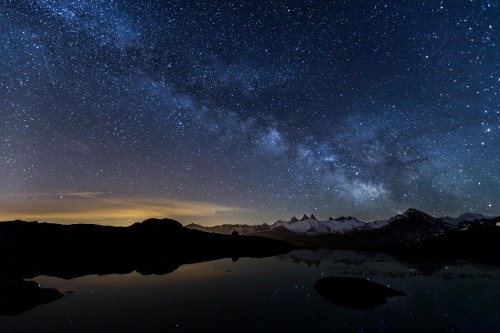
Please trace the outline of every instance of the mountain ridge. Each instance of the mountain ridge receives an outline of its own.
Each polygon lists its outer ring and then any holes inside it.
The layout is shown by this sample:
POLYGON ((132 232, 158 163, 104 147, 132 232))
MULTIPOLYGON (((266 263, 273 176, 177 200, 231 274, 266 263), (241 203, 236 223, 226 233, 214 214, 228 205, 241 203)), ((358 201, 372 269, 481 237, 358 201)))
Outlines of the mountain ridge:
POLYGON ((453 230, 463 229, 473 224, 483 221, 500 221, 500 217, 486 217, 479 214, 465 213, 456 218, 444 217, 436 217, 414 208, 411 208, 386 220, 378 220, 363 222, 352 216, 345 217, 341 216, 335 219, 330 217, 325 221, 309 217, 305 214, 300 220, 294 217, 287 221, 279 220, 271 224, 264 223, 259 225, 237 224, 227 224, 216 226, 206 227, 195 224, 187 224, 186 228, 195 229, 213 233, 230 234, 234 231, 242 235, 256 235, 285 240, 299 246, 349 247, 372 246, 379 244, 392 244, 413 242, 435 237, 453 230))

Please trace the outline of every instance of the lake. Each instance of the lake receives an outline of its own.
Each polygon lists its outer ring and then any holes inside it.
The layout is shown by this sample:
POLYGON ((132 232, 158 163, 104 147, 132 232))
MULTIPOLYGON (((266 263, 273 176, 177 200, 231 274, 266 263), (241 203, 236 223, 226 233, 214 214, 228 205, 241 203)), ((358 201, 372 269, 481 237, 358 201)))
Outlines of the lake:
POLYGON ((257 259, 253 258, 225 259, 182 266, 173 272, 165 275, 144 275, 134 272, 128 274, 92 275, 66 280, 54 277, 40 276, 32 279, 43 288, 55 288, 65 295, 61 298, 15 315, 0 315, 0 332, 277 332, 500 332, 500 267, 458 261, 418 260, 409 258, 397 259, 384 254, 334 250, 296 250, 286 255, 257 259), (325 282, 326 293, 320 290, 318 280, 325 282), (389 292, 386 300, 379 292, 389 292), (334 281, 324 278, 337 277, 334 281))

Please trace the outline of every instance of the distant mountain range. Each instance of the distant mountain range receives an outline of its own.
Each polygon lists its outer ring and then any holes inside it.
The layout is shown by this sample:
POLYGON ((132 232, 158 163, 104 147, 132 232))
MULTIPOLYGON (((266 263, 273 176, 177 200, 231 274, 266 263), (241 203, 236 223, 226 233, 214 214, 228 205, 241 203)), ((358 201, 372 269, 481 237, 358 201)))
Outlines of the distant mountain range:
POLYGON ((500 231, 500 217, 488 217, 478 214, 467 213, 455 218, 445 217, 437 218, 416 209, 410 208, 402 214, 397 215, 386 220, 379 220, 364 222, 350 216, 346 217, 331 218, 323 221, 319 220, 313 215, 309 216, 305 215, 300 219, 293 217, 287 221, 279 220, 272 224, 249 225, 233 224, 228 224, 210 227, 206 227, 195 224, 188 224, 186 228, 221 234, 237 233, 241 235, 254 235, 284 240, 299 246, 341 248, 373 248, 420 242, 460 230, 465 230, 473 225, 482 225, 490 227, 497 231, 500 231))

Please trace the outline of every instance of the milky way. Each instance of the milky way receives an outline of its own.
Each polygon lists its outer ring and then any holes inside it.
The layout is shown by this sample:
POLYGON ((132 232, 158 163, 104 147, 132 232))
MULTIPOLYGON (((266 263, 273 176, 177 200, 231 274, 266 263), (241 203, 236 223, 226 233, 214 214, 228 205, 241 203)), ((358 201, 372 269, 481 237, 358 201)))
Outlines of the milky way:
POLYGON ((390 216, 411 206, 441 216, 473 211, 488 215, 499 215, 500 97, 500 53, 498 49, 499 2, 495 1, 333 1, 249 1, 115 1, 19 0, 0 3, 0 208, 5 218, 38 216, 69 221, 71 217, 97 221, 165 215, 208 224, 227 222, 268 222, 306 212, 323 218, 345 214, 368 220, 390 216))

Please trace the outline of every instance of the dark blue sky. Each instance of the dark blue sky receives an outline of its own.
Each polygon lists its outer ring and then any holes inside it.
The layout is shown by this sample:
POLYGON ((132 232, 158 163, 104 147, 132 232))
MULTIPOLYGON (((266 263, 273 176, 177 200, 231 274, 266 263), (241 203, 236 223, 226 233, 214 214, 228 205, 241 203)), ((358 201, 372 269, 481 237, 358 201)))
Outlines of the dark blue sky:
POLYGON ((89 221, 118 224, 153 216, 171 216, 185 223, 268 222, 306 212, 325 219, 329 216, 354 215, 365 220, 385 218, 412 206, 436 215, 457 215, 467 211, 499 215, 500 109, 499 3, 495 1, 330 1, 250 1, 96 1, 38 0, 34 1, 3 1, 0 5, 0 210, 2 219, 19 218, 62 221, 89 221))

